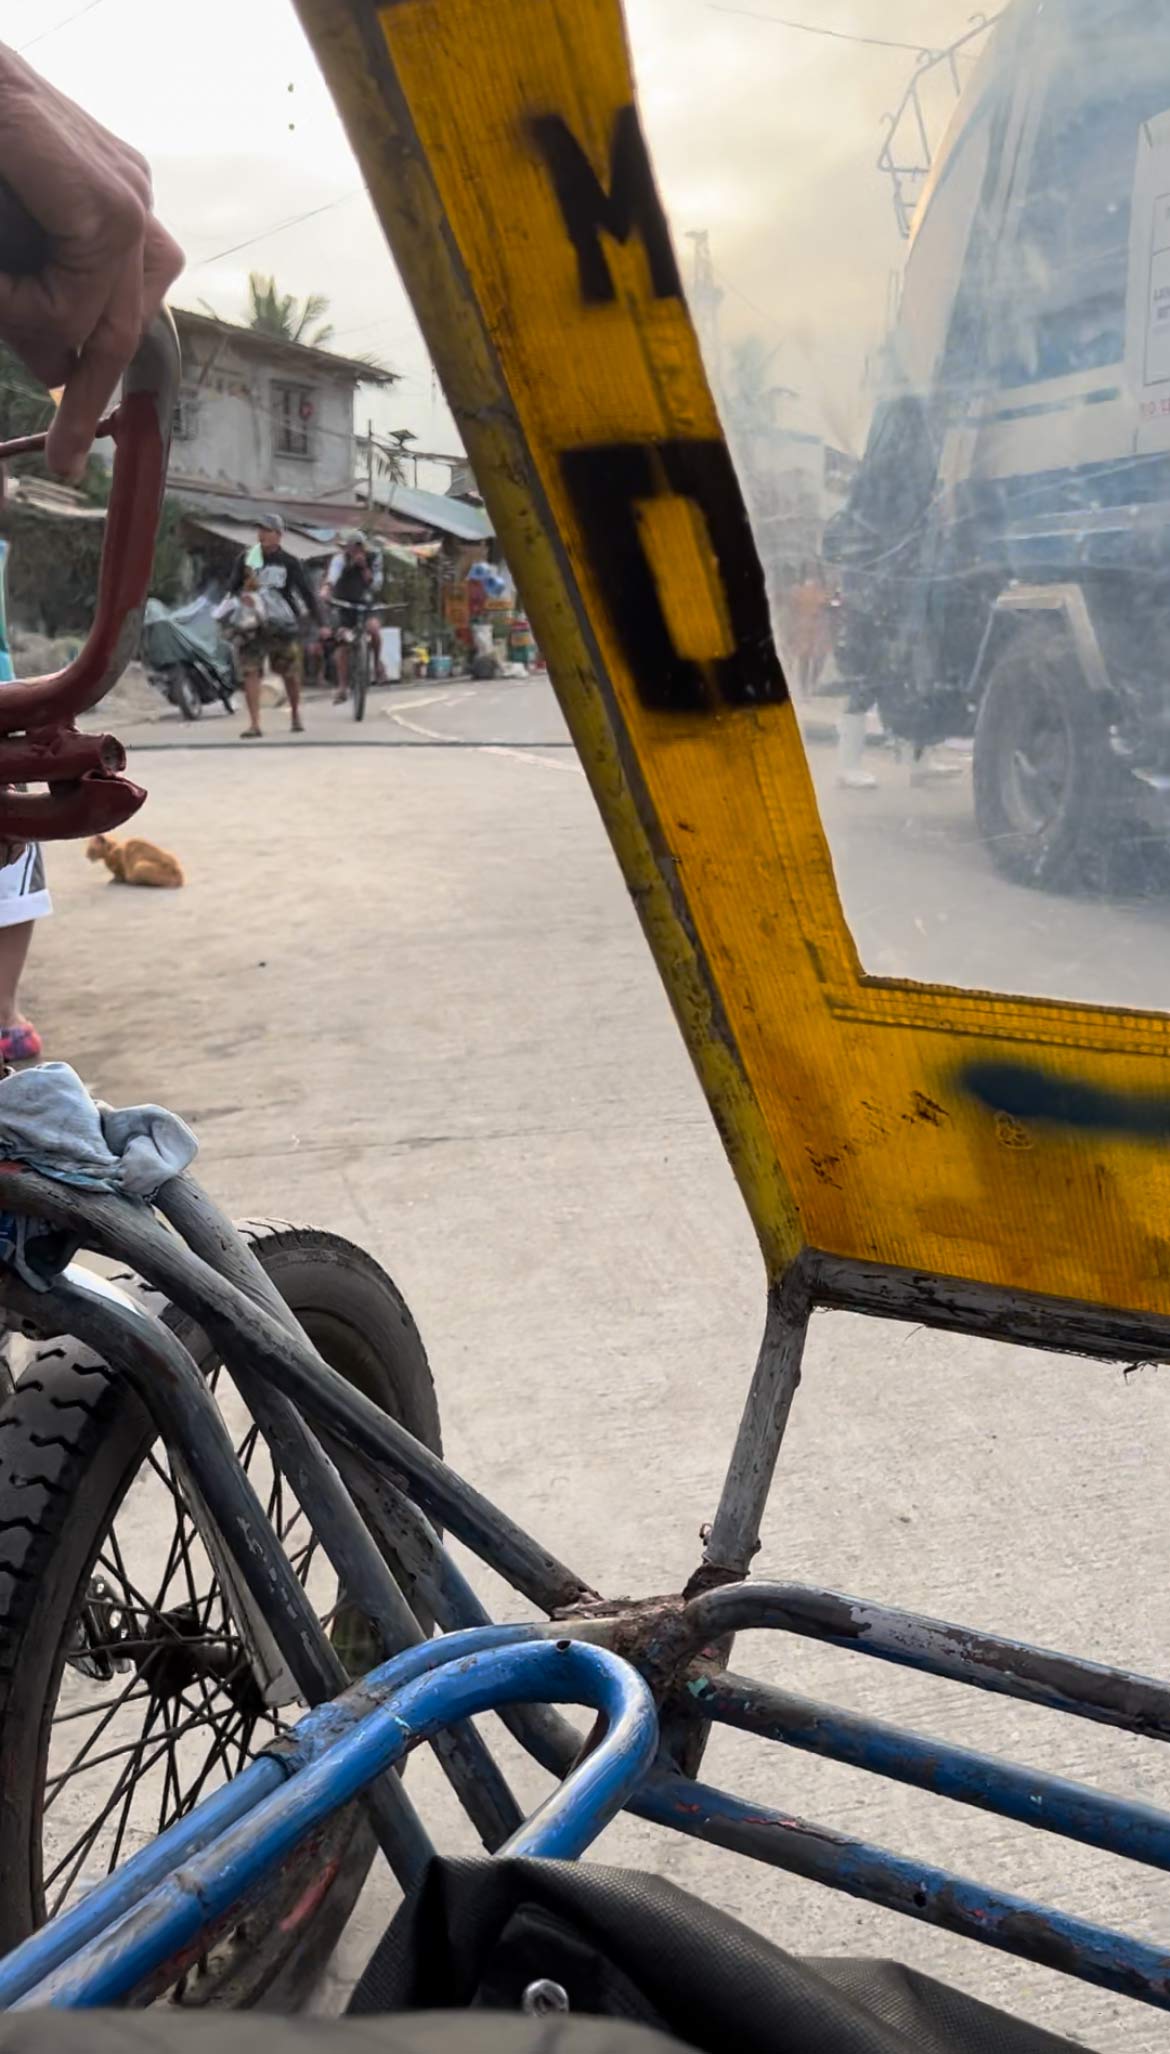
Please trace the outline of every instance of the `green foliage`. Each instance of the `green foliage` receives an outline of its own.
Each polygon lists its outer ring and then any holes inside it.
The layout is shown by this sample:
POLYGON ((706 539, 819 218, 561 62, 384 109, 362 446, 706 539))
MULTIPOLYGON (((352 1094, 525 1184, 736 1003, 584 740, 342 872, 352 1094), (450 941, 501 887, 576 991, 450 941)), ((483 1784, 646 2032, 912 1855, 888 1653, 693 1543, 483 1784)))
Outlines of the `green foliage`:
POLYGON ((9 505, 4 508, 3 529, 11 545, 8 566, 9 620, 52 636, 75 634, 81 639, 93 621, 103 530, 99 522, 63 520, 35 509, 9 505))
POLYGON ((324 294, 311 293, 301 302, 292 294, 279 292, 274 276, 253 272, 249 275, 250 308, 247 325, 256 331, 290 343, 323 348, 334 335, 333 325, 326 320, 330 302, 324 294))
POLYGON ((0 440, 8 440, 44 430, 53 421, 54 405, 46 390, 10 348, 0 343, 0 440))

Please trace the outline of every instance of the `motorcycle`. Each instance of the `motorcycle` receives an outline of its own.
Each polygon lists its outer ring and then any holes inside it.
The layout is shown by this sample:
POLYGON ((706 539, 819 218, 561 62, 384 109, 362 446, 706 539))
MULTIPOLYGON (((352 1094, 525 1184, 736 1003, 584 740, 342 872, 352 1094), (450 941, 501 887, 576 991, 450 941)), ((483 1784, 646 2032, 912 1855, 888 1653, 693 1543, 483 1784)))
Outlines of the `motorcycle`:
POLYGON ((218 701, 231 713, 237 682, 231 649, 215 618, 209 598, 203 596, 178 608, 168 609, 156 599, 146 601, 141 647, 143 664, 151 681, 189 722, 201 717, 204 705, 218 701))

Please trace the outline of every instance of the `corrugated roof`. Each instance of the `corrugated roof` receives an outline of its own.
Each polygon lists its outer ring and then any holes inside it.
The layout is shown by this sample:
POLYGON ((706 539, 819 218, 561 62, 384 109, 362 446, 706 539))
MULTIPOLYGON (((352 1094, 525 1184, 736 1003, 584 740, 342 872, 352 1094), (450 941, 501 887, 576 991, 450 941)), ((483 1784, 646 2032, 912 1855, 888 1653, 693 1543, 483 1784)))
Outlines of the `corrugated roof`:
POLYGON ((8 505, 56 518, 102 523, 106 517, 105 505, 96 505, 82 494, 53 480, 25 474, 10 480, 4 497, 8 505))
MULTIPOLYGON (((194 527, 237 545, 242 551, 249 548, 256 542, 256 529, 253 523, 210 516, 192 511, 188 517, 194 527)), ((282 537, 282 546, 294 557, 302 561, 318 560, 333 553, 334 540, 323 541, 310 538, 286 525, 282 537)))
POLYGON ((389 488, 388 499, 391 511, 405 519, 422 523, 456 539, 472 543, 485 543, 494 537, 494 529, 486 511, 440 494, 401 484, 394 484, 389 488))
POLYGON ((364 504, 298 500, 278 494, 254 496, 170 477, 169 490, 185 509, 210 518, 211 522, 244 522, 253 530, 265 512, 278 511, 287 526, 295 526, 311 536, 330 538, 349 526, 410 542, 420 536, 420 523, 407 523, 376 507, 372 513, 364 504))

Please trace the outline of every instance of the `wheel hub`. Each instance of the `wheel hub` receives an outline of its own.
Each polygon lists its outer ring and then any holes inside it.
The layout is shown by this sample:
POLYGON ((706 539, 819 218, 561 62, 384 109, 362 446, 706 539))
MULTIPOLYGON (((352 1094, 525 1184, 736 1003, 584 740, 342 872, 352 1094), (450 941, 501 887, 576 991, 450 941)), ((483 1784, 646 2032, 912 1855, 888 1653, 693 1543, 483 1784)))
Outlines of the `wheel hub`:
POLYGON ((110 1681, 116 1673, 134 1670, 155 1699, 175 1699, 199 1681, 212 1681, 238 1711, 257 1717, 264 1713, 263 1699, 240 1643, 210 1629, 192 1605, 179 1606, 158 1614, 138 1613, 100 1577, 91 1582, 66 1659, 69 1668, 98 1681, 110 1681))

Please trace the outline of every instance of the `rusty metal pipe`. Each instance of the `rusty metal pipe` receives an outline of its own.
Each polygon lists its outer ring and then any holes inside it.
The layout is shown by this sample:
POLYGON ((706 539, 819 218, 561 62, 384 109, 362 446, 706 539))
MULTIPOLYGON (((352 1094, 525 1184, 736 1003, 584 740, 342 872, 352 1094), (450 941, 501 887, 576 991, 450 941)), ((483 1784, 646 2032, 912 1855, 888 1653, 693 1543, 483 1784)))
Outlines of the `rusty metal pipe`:
POLYGON ((75 660, 58 674, 8 684, 0 695, 0 734, 62 724, 97 703, 116 682, 137 645, 153 559, 180 368, 179 346, 172 319, 164 313, 155 319, 125 375, 122 399, 112 420, 115 460, 104 538, 95 617, 88 638, 75 660))
POLYGON ((40 730, 0 742, 0 785, 11 783, 76 781, 90 772, 112 777, 125 768, 127 752, 119 740, 110 734, 85 735, 72 728, 40 730))

